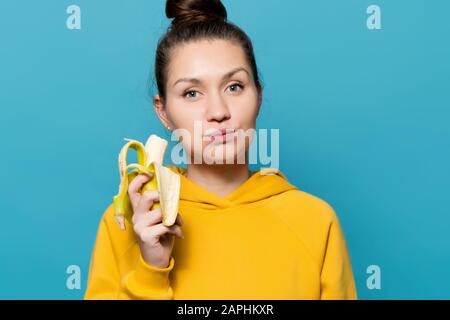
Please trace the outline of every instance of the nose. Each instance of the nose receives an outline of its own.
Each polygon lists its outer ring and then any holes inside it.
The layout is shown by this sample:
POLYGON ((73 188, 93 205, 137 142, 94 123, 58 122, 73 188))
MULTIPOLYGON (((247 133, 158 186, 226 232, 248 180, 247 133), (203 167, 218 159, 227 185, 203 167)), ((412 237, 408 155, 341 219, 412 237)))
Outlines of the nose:
POLYGON ((209 122, 214 121, 221 122, 230 118, 231 116, 226 102, 219 94, 217 95, 212 96, 208 102, 207 113, 207 121, 209 122))

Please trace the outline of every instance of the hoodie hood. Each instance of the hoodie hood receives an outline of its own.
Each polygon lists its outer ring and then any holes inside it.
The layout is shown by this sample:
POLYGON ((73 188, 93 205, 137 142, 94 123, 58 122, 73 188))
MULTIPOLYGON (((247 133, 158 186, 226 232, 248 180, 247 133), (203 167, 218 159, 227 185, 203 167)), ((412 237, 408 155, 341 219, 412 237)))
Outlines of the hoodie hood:
POLYGON ((211 210, 231 208, 235 206, 254 203, 288 191, 298 189, 289 183, 285 175, 279 170, 272 168, 266 168, 251 172, 251 176, 247 180, 231 193, 224 197, 219 196, 213 193, 192 181, 185 176, 187 169, 179 166, 168 165, 166 166, 179 175, 181 180, 180 201, 188 202, 190 206, 194 206, 200 209, 211 210))

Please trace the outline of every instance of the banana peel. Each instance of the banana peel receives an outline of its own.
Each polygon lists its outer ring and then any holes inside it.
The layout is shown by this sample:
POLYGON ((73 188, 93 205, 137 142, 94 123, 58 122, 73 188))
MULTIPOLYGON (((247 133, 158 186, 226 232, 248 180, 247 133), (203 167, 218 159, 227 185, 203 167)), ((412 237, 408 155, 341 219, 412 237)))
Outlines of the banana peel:
POLYGON ((122 231, 126 229, 125 224, 125 220, 132 224, 133 211, 128 192, 128 187, 132 180, 140 174, 148 174, 151 178, 141 189, 141 194, 148 190, 158 190, 159 194, 159 202, 154 202, 151 209, 161 208, 162 217, 162 223, 168 227, 174 224, 178 213, 178 209, 180 188, 180 177, 174 172, 162 164, 165 152, 167 148, 168 142, 153 133, 147 140, 145 146, 137 140, 125 138, 127 142, 122 148, 118 157, 120 180, 119 190, 117 195, 113 196, 113 203, 115 219, 122 231), (127 154, 130 148, 135 150, 137 154, 137 163, 127 164, 127 154), (133 169, 132 171, 128 172, 129 169, 133 169))

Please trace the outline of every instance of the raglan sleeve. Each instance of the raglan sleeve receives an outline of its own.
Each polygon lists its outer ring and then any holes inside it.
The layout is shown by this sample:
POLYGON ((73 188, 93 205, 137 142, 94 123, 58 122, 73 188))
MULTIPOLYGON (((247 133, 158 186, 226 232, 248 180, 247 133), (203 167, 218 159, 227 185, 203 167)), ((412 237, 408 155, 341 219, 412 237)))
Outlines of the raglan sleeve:
POLYGON ((114 244, 113 239, 106 220, 108 214, 108 210, 113 210, 111 205, 106 211, 99 225, 95 242, 92 252, 89 267, 87 286, 84 297, 85 300, 164 300, 173 299, 173 290, 170 284, 169 275, 174 267, 175 261, 172 256, 167 267, 163 268, 158 268, 146 263, 140 254, 138 260, 136 261, 135 268, 125 274, 121 274, 119 267, 118 254, 114 244))
POLYGON ((329 226, 321 274, 321 299, 326 300, 357 300, 357 295, 356 288, 349 253, 343 231, 340 223, 335 211, 331 206, 327 205, 331 222, 329 226))

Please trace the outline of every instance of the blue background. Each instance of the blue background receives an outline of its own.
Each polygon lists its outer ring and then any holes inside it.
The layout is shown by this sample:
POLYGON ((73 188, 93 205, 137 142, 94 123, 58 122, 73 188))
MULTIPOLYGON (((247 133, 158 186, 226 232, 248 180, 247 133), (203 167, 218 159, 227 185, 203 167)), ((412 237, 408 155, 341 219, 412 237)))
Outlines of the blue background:
MULTIPOLYGON (((264 99, 258 128, 280 128, 280 168, 296 186, 327 201, 337 212, 346 236, 360 299, 450 299, 450 239, 450 215, 448 201, 450 194, 450 44, 449 1, 318 0, 312 1, 224 0, 230 20, 242 27, 252 39, 264 87, 264 99), (382 30, 370 30, 366 27, 367 7, 372 4, 381 6, 382 30), (368 290, 366 268, 373 264, 381 267, 381 290, 368 290)), ((149 89, 157 40, 170 22, 164 15, 164 1, 34 1, 2 0, 0 4, 0 91, 2 151, 1 164, 0 298, 80 299, 84 295, 90 257, 100 217, 118 190, 117 155, 127 136, 143 141, 152 132, 169 137, 153 112, 151 96, 155 87, 149 89), (82 290, 67 290, 66 285, 66 267, 72 264, 80 265, 82 273, 82 290), (67 8, 71 3, 81 7, 81 30, 66 29, 67 8)))

